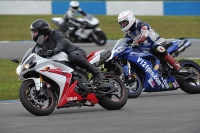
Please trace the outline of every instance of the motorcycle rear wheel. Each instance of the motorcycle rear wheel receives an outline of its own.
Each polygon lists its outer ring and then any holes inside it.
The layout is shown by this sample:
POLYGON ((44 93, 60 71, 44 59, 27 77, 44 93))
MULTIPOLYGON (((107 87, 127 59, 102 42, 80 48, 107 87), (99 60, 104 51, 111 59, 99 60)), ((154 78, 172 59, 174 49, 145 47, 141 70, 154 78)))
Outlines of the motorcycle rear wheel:
POLYGON ((192 61, 188 60, 180 60, 179 62, 181 66, 182 67, 186 67, 190 68, 195 72, 195 76, 193 76, 190 78, 183 81, 185 82, 180 82, 181 81, 177 80, 179 82, 180 86, 181 90, 182 90, 187 93, 192 94, 199 94, 200 92, 200 66, 196 63, 192 61))
POLYGON ((109 81, 109 83, 113 83, 113 84, 117 89, 118 87, 117 91, 114 92, 104 96, 99 99, 99 105, 108 110, 118 110, 120 109, 126 104, 128 97, 127 91, 123 83, 119 77, 114 74, 113 74, 109 72, 101 72, 104 74, 105 78, 104 77, 103 81, 109 81))
POLYGON ((106 44, 107 40, 105 33, 102 31, 96 31, 94 34, 96 35, 97 39, 96 39, 93 37, 94 42, 99 46, 104 46, 106 44))
POLYGON ((19 90, 19 97, 22 104, 26 110, 33 114, 37 116, 45 116, 50 114, 54 111, 56 104, 55 96, 54 95, 52 91, 48 89, 47 91, 50 98, 47 98, 44 96, 40 98, 38 96, 36 89, 35 84, 33 80, 27 80, 23 82, 19 90))

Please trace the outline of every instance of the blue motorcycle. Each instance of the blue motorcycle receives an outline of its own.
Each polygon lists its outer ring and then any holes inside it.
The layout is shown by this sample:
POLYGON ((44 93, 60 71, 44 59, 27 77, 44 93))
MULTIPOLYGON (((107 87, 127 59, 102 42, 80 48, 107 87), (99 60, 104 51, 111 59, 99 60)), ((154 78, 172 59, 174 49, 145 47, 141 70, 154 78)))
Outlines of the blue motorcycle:
MULTIPOLYGON (((129 98, 135 98, 139 96, 143 92, 151 92, 170 91, 180 89, 187 93, 192 94, 196 94, 200 93, 200 66, 196 63, 190 60, 180 60, 179 62, 182 68, 179 72, 174 72, 172 66, 165 61, 161 58, 150 53, 150 44, 142 44, 135 46, 131 46, 126 43, 131 39, 123 38, 118 40, 113 48, 112 53, 109 59, 105 61, 104 66, 103 64, 102 70, 112 72, 120 77, 124 83, 127 89, 129 98)), ((181 53, 192 44, 186 38, 182 38, 171 42, 166 46, 168 53, 174 57, 176 57, 181 53)))

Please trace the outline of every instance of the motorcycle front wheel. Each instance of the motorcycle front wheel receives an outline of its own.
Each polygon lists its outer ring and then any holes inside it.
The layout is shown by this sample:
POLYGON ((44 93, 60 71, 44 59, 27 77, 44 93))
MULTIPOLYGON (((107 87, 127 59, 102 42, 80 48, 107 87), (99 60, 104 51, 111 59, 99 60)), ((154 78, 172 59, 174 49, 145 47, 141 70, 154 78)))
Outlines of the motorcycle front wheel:
POLYGON ((22 83, 22 84, 19 91, 19 97, 22 104, 26 110, 33 114, 37 116, 45 116, 50 114, 54 111, 56 104, 56 100, 54 95, 52 91, 48 89, 47 88, 48 97, 44 96, 46 95, 40 96, 38 91, 36 89, 35 84, 33 80, 27 80, 22 83))

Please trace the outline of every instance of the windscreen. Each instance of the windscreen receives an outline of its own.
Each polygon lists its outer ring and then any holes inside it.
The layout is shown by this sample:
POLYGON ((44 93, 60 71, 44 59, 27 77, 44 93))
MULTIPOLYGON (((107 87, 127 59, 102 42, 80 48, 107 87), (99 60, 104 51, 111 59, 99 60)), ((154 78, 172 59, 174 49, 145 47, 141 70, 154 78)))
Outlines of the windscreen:
POLYGON ((32 54, 32 52, 33 48, 30 48, 25 54, 23 58, 22 59, 21 64, 23 64, 23 63, 27 58, 28 57, 32 54))

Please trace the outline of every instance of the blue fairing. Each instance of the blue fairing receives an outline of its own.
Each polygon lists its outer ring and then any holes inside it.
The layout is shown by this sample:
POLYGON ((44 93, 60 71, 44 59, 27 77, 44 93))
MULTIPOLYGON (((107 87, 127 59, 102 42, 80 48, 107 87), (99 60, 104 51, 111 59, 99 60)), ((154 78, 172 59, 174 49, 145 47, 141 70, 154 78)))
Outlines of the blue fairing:
MULTIPOLYGON (((133 48, 127 45, 126 45, 125 41, 120 44, 120 46, 118 43, 118 47, 114 47, 117 52, 115 52, 113 58, 115 58, 116 62, 118 60, 124 59, 128 60, 131 64, 131 72, 133 73, 139 69, 143 71, 144 74, 141 76, 142 75, 138 75, 144 78, 144 82, 143 84, 145 93, 146 92, 166 91, 168 90, 175 90, 179 88, 179 86, 177 82, 174 77, 166 78, 161 77, 158 72, 158 67, 160 66, 160 62, 155 56, 148 52, 149 48, 150 50, 150 45, 141 45, 133 47, 133 48), (153 63, 149 61, 153 59, 154 61, 153 63), (134 67, 135 66, 136 66, 138 67, 134 67)), ((122 66, 124 70, 124 75, 127 76, 128 76, 128 67, 129 66, 126 65, 122 66)), ((178 49, 179 48, 175 46, 170 48, 170 51, 174 51, 174 49, 178 49)))
POLYGON ((167 52, 171 54, 172 53, 176 50, 178 49, 178 44, 177 43, 173 43, 173 45, 168 48, 167 51, 167 52))

